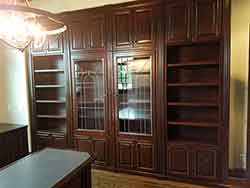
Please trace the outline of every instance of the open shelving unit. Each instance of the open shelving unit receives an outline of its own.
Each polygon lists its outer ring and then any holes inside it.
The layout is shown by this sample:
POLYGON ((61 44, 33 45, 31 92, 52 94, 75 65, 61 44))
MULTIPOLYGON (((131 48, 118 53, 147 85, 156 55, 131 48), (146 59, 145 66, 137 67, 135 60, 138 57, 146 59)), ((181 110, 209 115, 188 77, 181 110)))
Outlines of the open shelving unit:
MULTIPOLYGON (((58 135, 62 139, 64 144, 66 143, 67 125, 67 113, 66 90, 65 59, 64 54, 50 54, 46 55, 32 55, 33 87, 35 98, 34 102, 35 104, 35 110, 36 134, 39 137, 38 142, 41 142, 45 139, 46 134, 46 146, 52 147, 54 146, 49 144, 52 142, 50 136, 52 136, 54 140, 58 139, 58 135)), ((38 143, 38 147, 40 147, 38 143)))
POLYGON ((218 133, 220 125, 220 118, 219 114, 220 110, 220 65, 219 61, 220 53, 220 44, 215 42, 216 43, 210 43, 186 45, 167 46, 168 55, 167 66, 167 98, 168 120, 167 124, 168 130, 168 143, 189 143, 204 144, 216 146, 218 145, 218 133))

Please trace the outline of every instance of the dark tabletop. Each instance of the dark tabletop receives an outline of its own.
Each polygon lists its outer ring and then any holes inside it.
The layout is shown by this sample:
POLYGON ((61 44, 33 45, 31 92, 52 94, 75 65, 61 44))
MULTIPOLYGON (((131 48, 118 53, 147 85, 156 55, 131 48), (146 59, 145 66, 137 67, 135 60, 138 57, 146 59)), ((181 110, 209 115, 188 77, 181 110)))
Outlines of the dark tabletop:
POLYGON ((22 128, 27 127, 27 125, 20 125, 14 124, 0 123, 0 134, 1 134, 12 131, 22 128))
POLYGON ((91 158, 89 154, 75 151, 64 150, 52 149, 45 149, 41 151, 30 155, 20 160, 8 167, 0 171, 0 188, 52 188, 56 185, 66 177, 80 167, 89 164, 91 158))

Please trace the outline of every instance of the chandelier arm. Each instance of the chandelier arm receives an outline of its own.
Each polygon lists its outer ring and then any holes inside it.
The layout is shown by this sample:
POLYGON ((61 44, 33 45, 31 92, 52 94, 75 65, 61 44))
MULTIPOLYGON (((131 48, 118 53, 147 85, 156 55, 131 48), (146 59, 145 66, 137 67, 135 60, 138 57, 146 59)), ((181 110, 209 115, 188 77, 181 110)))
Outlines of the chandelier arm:
POLYGON ((27 7, 31 7, 29 0, 25 0, 25 3, 27 7))

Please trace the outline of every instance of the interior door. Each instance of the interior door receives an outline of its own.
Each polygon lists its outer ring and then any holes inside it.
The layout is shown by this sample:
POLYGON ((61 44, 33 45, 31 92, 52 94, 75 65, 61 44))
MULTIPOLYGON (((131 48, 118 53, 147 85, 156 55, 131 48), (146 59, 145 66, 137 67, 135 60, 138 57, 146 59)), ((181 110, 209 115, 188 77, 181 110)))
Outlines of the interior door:
POLYGON ((118 168, 140 171, 140 170, 147 171, 153 171, 155 167, 154 161, 155 155, 153 142, 152 117, 152 59, 150 55, 146 56, 139 55, 129 56, 121 56, 119 54, 114 57, 115 90, 116 116, 116 142, 117 164, 118 168))
POLYGON ((88 59, 81 58, 73 60, 73 76, 74 98, 73 102, 74 108, 74 131, 73 131, 75 142, 75 148, 80 151, 88 152, 95 156, 97 165, 107 165, 108 155, 108 148, 107 132, 106 114, 107 108, 106 81, 105 60, 102 58, 91 57, 88 59))

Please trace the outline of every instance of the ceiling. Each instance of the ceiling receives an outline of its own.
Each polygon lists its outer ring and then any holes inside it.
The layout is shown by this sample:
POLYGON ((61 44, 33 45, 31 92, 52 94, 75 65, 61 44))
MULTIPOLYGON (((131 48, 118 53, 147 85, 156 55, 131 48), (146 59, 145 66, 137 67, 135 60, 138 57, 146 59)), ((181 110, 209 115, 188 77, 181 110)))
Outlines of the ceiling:
POLYGON ((32 7, 44 9, 49 11, 57 13, 66 11, 70 11, 82 9, 91 8, 106 5, 111 4, 115 4, 124 2, 135 1, 133 0, 32 0, 31 3, 32 7))

